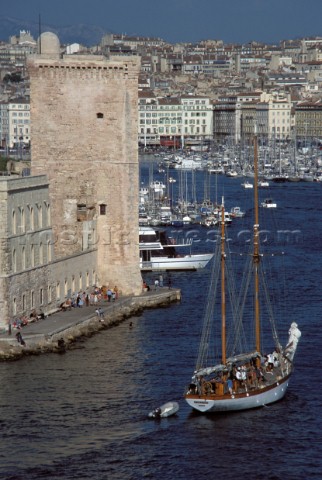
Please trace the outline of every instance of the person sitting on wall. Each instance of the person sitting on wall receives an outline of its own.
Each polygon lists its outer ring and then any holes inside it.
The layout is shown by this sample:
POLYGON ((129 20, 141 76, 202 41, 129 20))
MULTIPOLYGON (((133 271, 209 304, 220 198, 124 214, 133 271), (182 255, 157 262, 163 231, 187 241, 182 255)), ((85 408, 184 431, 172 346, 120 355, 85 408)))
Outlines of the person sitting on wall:
POLYGON ((19 330, 23 327, 22 326, 21 319, 19 318, 15 318, 13 322, 13 328, 15 328, 19 330))
POLYGON ((27 316, 23 316, 22 318, 21 316, 21 325, 24 326, 28 325, 28 320, 27 316))
POLYGON ((71 299, 67 299, 67 300, 63 302, 60 306, 60 307, 62 310, 63 311, 71 310, 72 306, 72 304, 71 299))
POLYGON ((34 308, 30 314, 30 321, 37 321, 37 314, 35 309, 34 308))
POLYGON ((37 316, 38 321, 39 320, 43 320, 45 319, 45 315, 41 309, 40 312, 37 316))

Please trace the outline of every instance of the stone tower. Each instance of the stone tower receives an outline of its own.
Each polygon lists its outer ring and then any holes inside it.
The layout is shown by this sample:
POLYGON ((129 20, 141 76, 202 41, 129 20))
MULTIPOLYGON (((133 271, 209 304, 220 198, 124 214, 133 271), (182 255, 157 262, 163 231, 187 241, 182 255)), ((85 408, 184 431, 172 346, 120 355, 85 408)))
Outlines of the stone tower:
POLYGON ((55 240, 54 249, 56 259, 84 253, 95 250, 97 281, 100 285, 117 285, 125 294, 135 294, 141 292, 141 277, 139 265, 138 226, 138 185, 137 110, 139 61, 136 57, 117 57, 108 59, 98 55, 60 55, 60 42, 55 34, 46 32, 38 39, 39 53, 29 58, 31 115, 32 129, 32 175, 46 174, 49 180, 52 226, 55 240))

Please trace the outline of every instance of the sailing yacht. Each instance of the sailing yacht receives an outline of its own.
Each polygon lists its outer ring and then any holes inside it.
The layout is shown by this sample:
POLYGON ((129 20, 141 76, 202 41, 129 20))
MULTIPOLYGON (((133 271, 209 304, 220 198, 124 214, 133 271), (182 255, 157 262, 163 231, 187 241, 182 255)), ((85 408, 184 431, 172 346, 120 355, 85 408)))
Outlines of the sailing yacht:
POLYGON ((192 408, 201 412, 223 412, 250 409, 273 403, 283 398, 287 390, 293 369, 293 360, 301 333, 295 321, 291 323, 287 344, 284 348, 279 341, 274 312, 274 306, 271 302, 272 295, 268 293, 266 274, 271 273, 262 266, 266 256, 261 252, 259 229, 257 140, 255 135, 254 148, 254 223, 250 250, 245 252, 247 268, 242 277, 240 269, 235 275, 230 271, 237 266, 239 254, 232 259, 229 244, 226 240, 225 213, 224 198, 221 207, 221 219, 218 238, 220 238, 215 255, 214 266, 210 280, 209 292, 196 367, 190 382, 185 391, 185 399, 192 408), (217 319, 215 309, 219 310, 217 319), (250 290, 251 295, 246 294, 250 290))

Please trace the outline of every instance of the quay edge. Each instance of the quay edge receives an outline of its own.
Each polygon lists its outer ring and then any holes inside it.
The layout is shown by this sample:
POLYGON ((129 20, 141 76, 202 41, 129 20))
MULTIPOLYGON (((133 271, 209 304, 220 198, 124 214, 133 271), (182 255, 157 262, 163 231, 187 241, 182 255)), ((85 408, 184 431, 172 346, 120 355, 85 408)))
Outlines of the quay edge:
POLYGON ((95 306, 88 312, 87 307, 83 307, 80 313, 82 318, 77 318, 71 321, 68 317, 69 312, 60 313, 55 313, 47 318, 36 323, 37 327, 37 331, 28 331, 29 324, 20 331, 26 344, 25 346, 20 345, 17 340, 13 331, 10 336, 8 333, 0 335, 0 361, 17 360, 29 355, 37 355, 45 353, 62 353, 61 341, 65 350, 71 349, 77 340, 83 337, 89 337, 102 330, 118 325, 127 319, 140 314, 147 309, 165 307, 181 300, 181 291, 174 288, 170 290, 160 288, 159 290, 142 294, 138 296, 120 298, 116 303, 110 304, 105 303, 100 305, 104 312, 103 318, 98 317, 95 311, 95 306), (50 326, 51 318, 58 314, 63 315, 64 323, 57 328, 54 327, 48 331, 48 325, 50 326))

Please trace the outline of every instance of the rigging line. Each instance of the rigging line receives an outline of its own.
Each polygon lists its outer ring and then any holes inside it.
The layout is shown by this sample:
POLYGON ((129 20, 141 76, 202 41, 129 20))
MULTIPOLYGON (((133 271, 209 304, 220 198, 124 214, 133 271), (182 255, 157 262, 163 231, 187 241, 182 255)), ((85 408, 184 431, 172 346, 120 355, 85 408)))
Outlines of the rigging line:
MULTIPOLYGON (((231 355, 235 354, 237 347, 241 351, 248 347, 244 328, 243 319, 247 295, 252 276, 252 265, 253 261, 252 256, 248 254, 246 258, 246 268, 243 268, 242 280, 239 286, 239 293, 237 294, 236 284, 237 278, 234 276, 226 274, 229 280, 227 283, 227 289, 229 293, 230 303, 232 311, 232 323, 233 328, 231 328, 229 338, 229 345, 231 345, 231 355)), ((232 255, 228 255, 227 264, 227 268, 231 267, 231 271, 233 271, 232 267, 232 255)), ((241 265, 239 265, 240 269, 241 265)))
MULTIPOLYGON (((237 321, 238 316, 239 318, 238 298, 236 286, 235 277, 229 273, 233 271, 232 266, 232 260, 231 255, 227 255, 226 268, 227 273, 226 277, 227 281, 227 291, 229 296, 232 313, 232 322, 235 324, 237 321)), ((230 338, 234 332, 230 331, 229 338, 226 344, 230 343, 230 338)))
MULTIPOLYGON (((231 347, 231 356, 236 350, 238 346, 241 352, 243 344, 246 346, 246 338, 243 326, 243 317, 245 302, 245 298, 249 289, 249 285, 252 272, 252 256, 247 253, 246 262, 247 269, 243 269, 242 283, 239 286, 239 292, 237 295, 236 282, 236 278, 229 273, 227 273, 227 290, 229 293, 233 328, 230 329, 229 337, 227 342, 231 347)), ((228 244, 227 253, 227 259, 226 263, 227 269, 231 272, 237 270, 232 268, 232 255, 228 244)), ((234 266, 238 268, 238 265, 234 266)))
POLYGON ((227 336, 227 346, 228 356, 231 356, 234 351, 236 340, 235 334, 236 326, 241 323, 241 318, 240 314, 236 300, 236 291, 233 285, 233 282, 230 281, 228 285, 227 284, 227 289, 231 307, 231 314, 232 316, 231 321, 232 327, 229 332, 227 336))
POLYGON ((274 315, 272 307, 272 304, 270 300, 266 281, 265 274, 264 276, 262 269, 260 273, 261 274, 261 278, 263 287, 262 289, 264 293, 265 296, 268 313, 268 315, 270 322, 272 330, 272 334, 275 342, 276 347, 282 348, 279 341, 278 334, 275 323, 274 319, 274 315))
POLYGON ((209 286, 206 305, 204 315, 204 319, 199 348, 197 360, 196 365, 196 370, 204 366, 205 359, 208 354, 210 334, 211 334, 211 326, 213 322, 213 318, 215 302, 217 294, 217 288, 218 288, 220 272, 218 268, 216 268, 220 259, 221 252, 220 251, 220 245, 217 243, 214 257, 209 286))
POLYGON ((244 279, 238 300, 238 314, 237 321, 235 329, 235 338, 234 351, 238 348, 242 349, 242 345, 246 345, 246 336, 244 330, 244 323, 243 321, 248 292, 249 292, 252 278, 252 260, 253 259, 249 258, 247 264, 248 262, 248 267, 244 273, 244 279))

